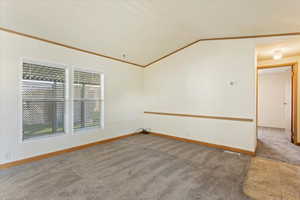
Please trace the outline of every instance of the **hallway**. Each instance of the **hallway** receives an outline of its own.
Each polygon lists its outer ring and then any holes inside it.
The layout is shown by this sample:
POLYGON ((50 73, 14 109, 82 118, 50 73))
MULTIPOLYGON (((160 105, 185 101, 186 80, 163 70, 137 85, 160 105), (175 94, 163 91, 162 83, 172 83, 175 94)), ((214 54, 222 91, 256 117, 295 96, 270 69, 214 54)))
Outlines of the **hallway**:
POLYGON ((290 141, 290 133, 286 133, 284 129, 259 127, 258 132, 258 145, 256 157, 252 158, 244 184, 244 191, 250 198, 261 200, 285 200, 287 199, 300 200, 300 193, 299 189, 300 183, 299 179, 300 171, 300 146, 293 145, 290 141))
POLYGON ((300 146, 293 145, 290 141, 290 133, 285 132, 285 131, 286 130, 282 129, 259 127, 258 130, 258 139, 257 156, 279 161, 287 162, 287 163, 300 165, 300 146))

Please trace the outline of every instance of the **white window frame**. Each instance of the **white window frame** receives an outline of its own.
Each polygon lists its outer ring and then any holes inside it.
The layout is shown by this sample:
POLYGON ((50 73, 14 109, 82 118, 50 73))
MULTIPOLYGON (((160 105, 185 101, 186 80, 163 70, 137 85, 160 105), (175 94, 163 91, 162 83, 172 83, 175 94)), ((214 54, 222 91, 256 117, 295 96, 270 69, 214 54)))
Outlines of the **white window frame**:
POLYGON ((25 58, 21 58, 21 61, 19 73, 19 94, 18 98, 19 100, 18 105, 19 115, 18 117, 20 134, 19 141, 21 143, 25 143, 38 140, 55 137, 62 136, 67 134, 70 132, 69 125, 69 121, 70 121, 68 113, 70 113, 68 104, 69 100, 69 85, 70 69, 67 65, 63 64, 55 63, 54 62, 42 61, 34 59, 25 58), (29 63, 38 65, 51 67, 60 68, 65 70, 65 99, 64 120, 64 132, 55 133, 47 135, 37 136, 32 138, 24 139, 23 130, 23 96, 22 92, 23 80, 23 63, 29 63))
POLYGON ((104 128, 104 73, 101 71, 97 70, 93 70, 85 68, 74 66, 73 65, 71 71, 70 76, 70 80, 69 84, 71 88, 70 91, 70 108, 71 112, 70 121, 70 129, 72 134, 75 135, 83 133, 87 133, 88 131, 95 130, 103 130, 104 128), (83 128, 76 130, 74 130, 74 89, 73 85, 74 81, 74 71, 77 71, 91 73, 95 73, 100 75, 100 126, 89 127, 83 128))

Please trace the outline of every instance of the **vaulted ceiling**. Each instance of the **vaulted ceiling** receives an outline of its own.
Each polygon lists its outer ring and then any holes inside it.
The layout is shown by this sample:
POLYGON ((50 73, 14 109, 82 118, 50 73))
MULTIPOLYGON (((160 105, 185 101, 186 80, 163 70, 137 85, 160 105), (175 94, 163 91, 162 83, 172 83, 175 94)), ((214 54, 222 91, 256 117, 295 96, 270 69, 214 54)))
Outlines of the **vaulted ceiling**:
POLYGON ((206 38, 285 33, 294 32, 300 32, 300 0, 294 0, 177 0, 79 0, 0 0, 0 27, 6 28, 91 51, 145 65, 163 56, 196 40, 206 38))

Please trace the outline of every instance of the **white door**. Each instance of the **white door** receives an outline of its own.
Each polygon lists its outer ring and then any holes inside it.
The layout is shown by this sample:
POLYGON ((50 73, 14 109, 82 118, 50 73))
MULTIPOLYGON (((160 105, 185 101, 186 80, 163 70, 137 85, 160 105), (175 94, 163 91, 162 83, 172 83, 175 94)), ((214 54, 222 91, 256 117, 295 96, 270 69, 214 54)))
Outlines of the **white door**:
POLYGON ((279 68, 265 69, 259 70, 259 74, 258 97, 258 125, 264 127, 282 128, 290 130, 291 128, 291 74, 290 67, 285 67, 283 68, 279 68))

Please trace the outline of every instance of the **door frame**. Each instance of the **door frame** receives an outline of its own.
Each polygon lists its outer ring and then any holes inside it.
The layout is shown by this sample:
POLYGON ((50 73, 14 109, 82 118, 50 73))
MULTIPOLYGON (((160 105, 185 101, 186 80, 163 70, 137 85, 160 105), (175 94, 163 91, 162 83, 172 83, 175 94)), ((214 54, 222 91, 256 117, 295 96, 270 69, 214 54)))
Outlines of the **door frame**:
POLYGON ((287 63, 272 65, 265 65, 257 66, 256 69, 256 129, 257 139, 258 137, 258 87, 259 83, 258 78, 258 70, 263 69, 275 68, 289 66, 292 68, 292 88, 291 107, 292 105, 291 112, 291 142, 295 144, 299 144, 300 141, 297 141, 298 137, 297 124, 298 115, 297 111, 298 103, 297 101, 298 97, 297 95, 298 91, 298 65, 297 61, 292 63, 287 63))

